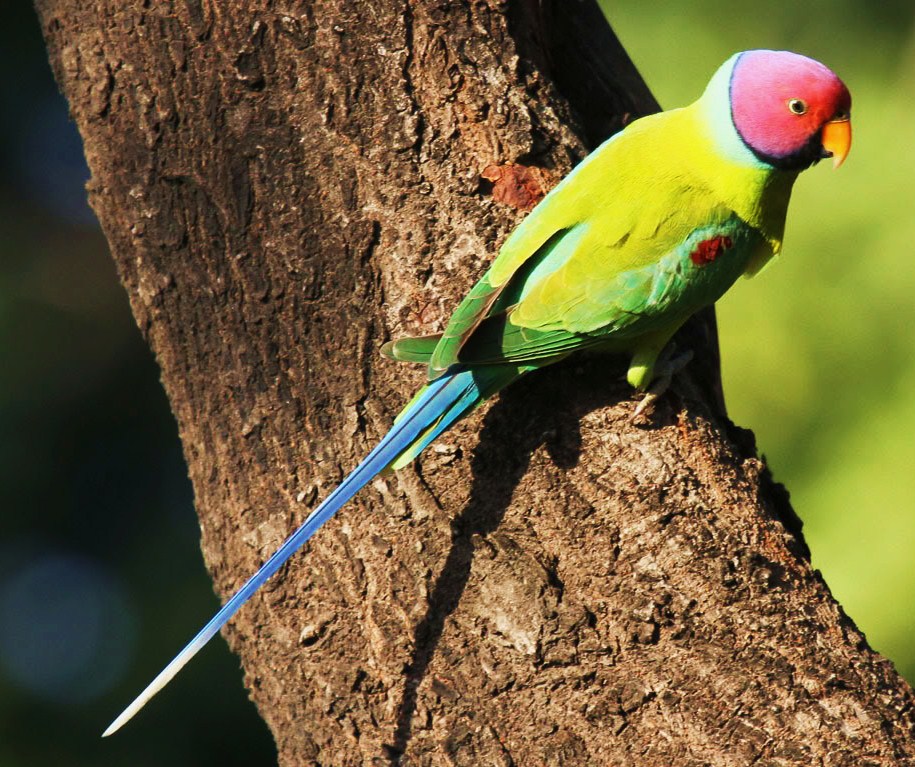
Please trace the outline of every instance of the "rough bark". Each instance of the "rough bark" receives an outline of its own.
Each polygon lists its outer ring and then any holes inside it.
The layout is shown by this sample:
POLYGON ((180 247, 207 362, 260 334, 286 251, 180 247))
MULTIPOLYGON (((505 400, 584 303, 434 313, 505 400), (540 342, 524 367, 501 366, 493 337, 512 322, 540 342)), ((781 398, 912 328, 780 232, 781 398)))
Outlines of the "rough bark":
MULTIPOLYGON (((376 349, 390 335, 436 331, 522 213, 492 199, 483 169, 512 162, 539 168, 547 186, 627 119, 656 105, 591 2, 259 0, 37 0, 53 66, 83 137, 92 175, 90 199, 106 233, 140 328, 156 353, 181 434, 201 522, 203 552, 220 594, 231 593, 383 433, 423 372, 380 359, 376 349)), ((375 481, 242 611, 225 634, 245 668, 245 684, 275 736, 283 765, 477 765, 906 765, 914 754, 912 691, 867 645, 811 566, 784 492, 770 482, 749 433, 731 426, 717 403, 713 326, 706 320, 683 337, 700 355, 644 428, 629 423, 633 402, 615 358, 582 358, 529 377, 458 427, 409 470, 375 481)))

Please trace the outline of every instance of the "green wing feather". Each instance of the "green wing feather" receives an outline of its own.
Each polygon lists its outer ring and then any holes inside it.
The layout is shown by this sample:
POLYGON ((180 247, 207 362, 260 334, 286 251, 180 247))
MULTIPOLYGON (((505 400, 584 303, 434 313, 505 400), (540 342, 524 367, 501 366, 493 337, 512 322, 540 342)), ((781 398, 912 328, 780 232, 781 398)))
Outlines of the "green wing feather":
POLYGON ((480 323, 489 313, 492 306, 499 297, 500 289, 492 285, 487 275, 483 276, 462 301, 452 316, 445 330, 431 354, 429 361, 429 379, 433 380, 457 362, 458 355, 461 348, 480 323))

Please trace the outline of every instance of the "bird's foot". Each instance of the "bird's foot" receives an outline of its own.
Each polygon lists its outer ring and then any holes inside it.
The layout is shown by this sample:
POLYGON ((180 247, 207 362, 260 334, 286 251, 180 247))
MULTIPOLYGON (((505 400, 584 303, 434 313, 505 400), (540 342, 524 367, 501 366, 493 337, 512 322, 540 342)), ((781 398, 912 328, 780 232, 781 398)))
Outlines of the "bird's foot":
POLYGON ((657 365, 655 378, 645 395, 634 410, 630 420, 634 422, 640 422, 645 414, 664 393, 669 388, 673 376, 684 368, 693 358, 694 354, 691 348, 680 354, 675 354, 675 348, 671 345, 657 365))

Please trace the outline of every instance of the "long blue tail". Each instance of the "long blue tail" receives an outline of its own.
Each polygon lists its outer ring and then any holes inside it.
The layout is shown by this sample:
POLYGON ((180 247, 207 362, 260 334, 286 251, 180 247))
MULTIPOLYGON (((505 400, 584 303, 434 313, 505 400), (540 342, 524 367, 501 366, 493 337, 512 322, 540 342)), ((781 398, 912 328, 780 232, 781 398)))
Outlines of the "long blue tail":
POLYGON ((492 386, 478 384, 470 370, 459 370, 442 377, 424 387, 398 418, 392 428, 366 457, 307 518, 302 524, 216 614, 147 687, 107 728, 102 737, 113 734, 136 714, 221 628, 258 589, 347 502, 377 475, 408 450, 413 456, 453 423, 493 391, 492 386))

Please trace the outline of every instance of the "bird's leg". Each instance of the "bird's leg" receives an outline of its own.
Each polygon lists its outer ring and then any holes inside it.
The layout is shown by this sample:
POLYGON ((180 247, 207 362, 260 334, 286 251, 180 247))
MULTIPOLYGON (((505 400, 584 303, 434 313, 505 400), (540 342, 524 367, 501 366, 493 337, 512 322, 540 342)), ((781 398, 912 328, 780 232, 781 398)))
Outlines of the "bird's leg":
POLYGON ((631 417, 631 421, 637 421, 669 387, 673 376, 684 368, 693 358, 694 354, 692 350, 688 349, 680 354, 676 354, 676 343, 670 343, 664 350, 660 358, 655 365, 653 378, 647 392, 635 409, 631 417))

